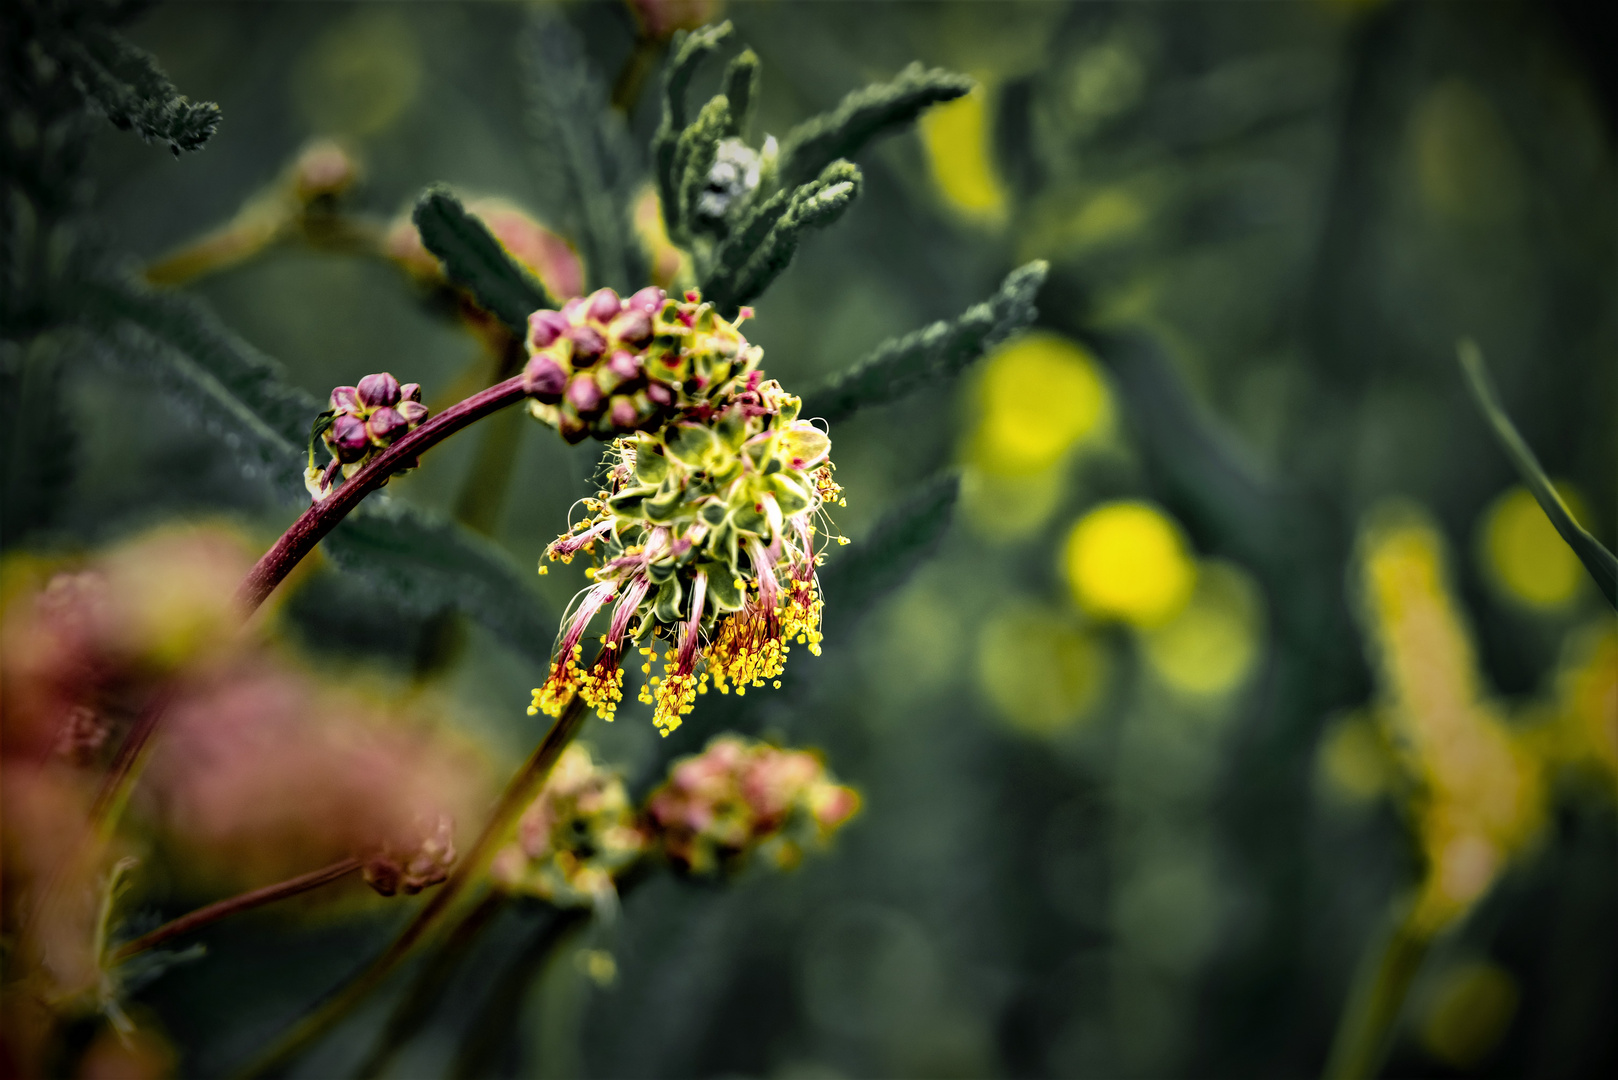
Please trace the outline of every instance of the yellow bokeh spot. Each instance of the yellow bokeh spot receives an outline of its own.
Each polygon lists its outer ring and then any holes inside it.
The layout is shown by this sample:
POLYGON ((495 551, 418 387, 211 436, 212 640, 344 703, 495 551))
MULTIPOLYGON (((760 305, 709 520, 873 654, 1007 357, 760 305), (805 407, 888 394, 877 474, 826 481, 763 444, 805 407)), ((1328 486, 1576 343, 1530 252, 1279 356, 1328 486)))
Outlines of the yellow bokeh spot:
POLYGON ((1138 197, 1121 188, 1108 188, 1094 195, 1083 204, 1067 225, 1066 238, 1074 247, 1085 248, 1124 238, 1136 232, 1147 220, 1147 209, 1138 197))
POLYGON ((934 183, 947 202, 962 216, 991 223, 1000 221, 1005 215, 1006 196, 990 155, 991 137, 988 97, 980 85, 962 98, 932 108, 921 116, 919 128, 934 183))
POLYGON ((1101 695, 1107 663, 1104 648, 1063 613, 1024 603, 1014 603, 992 614, 979 635, 977 661, 979 688, 998 716, 1010 726, 1030 734, 1048 736, 1066 730, 1084 718, 1101 695))
POLYGON ((1353 714, 1339 719, 1328 727, 1317 749, 1316 766, 1317 776, 1329 792, 1356 801, 1371 801, 1393 788, 1397 781, 1396 765, 1385 737, 1373 717, 1363 714, 1353 714))
POLYGON ((1094 615, 1121 619, 1142 626, 1161 625, 1180 613, 1193 593, 1198 572, 1176 524, 1159 509, 1145 503, 1125 501, 1101 505, 1076 522, 1068 536, 1062 564, 1075 599, 1082 609, 1094 615))
POLYGON ((1481 960, 1457 965, 1444 974, 1432 996, 1420 1027, 1422 1046, 1439 1061, 1458 1069, 1468 1069, 1482 1062, 1506 1034, 1515 1013, 1520 995, 1512 976, 1499 966, 1481 960))
POLYGON ((962 511, 976 532, 990 540, 1013 541, 1027 537, 1038 531, 1052 516, 1060 504, 1065 489, 1066 469, 1052 467, 1042 472, 1027 476, 994 474, 980 469, 969 470, 962 476, 961 497, 962 511))
MULTIPOLYGON (((1497 499, 1484 514, 1481 530, 1481 555, 1486 575, 1502 593, 1523 604, 1543 610, 1562 608, 1579 596, 1586 575, 1576 554, 1563 540, 1528 489, 1518 485, 1497 499)), ((1569 486, 1558 484, 1558 492, 1578 517, 1582 501, 1569 486)))
POLYGON ((1030 476, 1054 466, 1072 446, 1103 431, 1111 414, 1108 390, 1090 354, 1075 342, 1053 334, 1036 333, 1022 336, 987 358, 979 385, 980 415, 969 452, 973 465, 999 475, 1030 476))
POLYGON ((303 114, 316 130, 333 134, 364 135, 382 131, 393 124, 418 95, 423 68, 416 34, 401 13, 380 5, 361 9, 331 25, 302 58, 294 70, 293 94, 303 114))
POLYGON ((1144 634, 1145 655, 1159 676, 1172 688, 1193 696, 1214 697, 1237 689, 1249 676, 1259 655, 1264 609, 1258 588, 1243 571, 1231 564, 1211 561, 1201 566, 1191 600, 1176 617, 1144 634))
POLYGON ((1489 100, 1469 82, 1452 77, 1438 84, 1426 94, 1412 116, 1410 133, 1418 191, 1429 208, 1449 219, 1473 222, 1497 221, 1515 213, 1523 205, 1523 168, 1507 130, 1489 100))
POLYGON ((1618 630, 1607 617, 1571 636, 1564 647, 1564 656, 1558 677, 1559 727, 1567 755, 1577 761, 1589 762, 1600 770, 1614 791, 1618 793, 1618 630))

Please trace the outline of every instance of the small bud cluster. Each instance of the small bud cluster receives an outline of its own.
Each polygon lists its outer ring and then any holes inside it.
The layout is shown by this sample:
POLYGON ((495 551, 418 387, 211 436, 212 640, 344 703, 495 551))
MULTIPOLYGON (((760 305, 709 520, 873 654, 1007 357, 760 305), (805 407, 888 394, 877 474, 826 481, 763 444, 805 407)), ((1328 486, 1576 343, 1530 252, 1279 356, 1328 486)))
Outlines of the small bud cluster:
POLYGON ((316 500, 323 499, 330 491, 338 475, 348 478, 361 469, 373 456, 428 419, 428 409, 421 401, 421 388, 415 383, 401 385, 391 374, 384 372, 365 376, 356 386, 338 386, 331 393, 330 422, 320 436, 333 459, 325 469, 316 468, 312 457, 305 478, 307 488, 316 500))
POLYGON ((650 285, 624 300, 608 287, 563 305, 561 311, 541 310, 530 316, 524 377, 533 416, 554 427, 572 444, 591 436, 604 440, 639 430, 655 430, 673 414, 706 401, 723 392, 732 380, 754 369, 763 351, 749 344, 736 328, 691 292, 684 302, 668 299, 662 290, 650 285))
POLYGON ((729 735, 713 739, 701 754, 682 759, 672 767, 667 781, 649 796, 646 813, 650 830, 670 861, 691 874, 706 874, 740 865, 749 853, 757 850, 783 868, 797 865, 807 847, 822 845, 860 808, 859 794, 831 779, 818 755, 804 751, 783 749, 729 735))
POLYGON ((453 841, 453 821, 448 815, 440 815, 411 844, 386 843, 363 860, 363 878, 369 886, 382 896, 390 897, 402 892, 411 896, 426 888, 444 882, 456 857, 453 841))
MULTIPOLYGON (((658 637, 669 641, 663 674, 651 678, 640 699, 655 706, 654 723, 664 735, 675 730, 710 683, 724 693, 762 686, 780 675, 793 642, 819 654, 821 602, 817 582, 825 503, 841 501, 828 458, 831 441, 821 429, 797 418, 802 403, 756 369, 757 351, 748 349, 741 368, 708 366, 709 395, 681 408, 655 433, 643 431, 615 440, 608 457, 607 488, 584 503, 590 515, 547 549, 548 558, 568 562, 580 551, 592 552, 599 562, 587 573, 596 583, 584 591, 567 618, 549 678, 536 692, 530 714, 558 715, 576 693, 610 721, 622 696, 624 652, 631 640, 639 646, 649 675, 658 637), (598 660, 582 668, 584 630, 595 614, 616 601, 598 660)), ((693 327, 701 328, 711 307, 690 303, 693 327)), ((703 359, 684 358, 692 378, 703 359)))
POLYGON ((490 872, 497 885, 508 892, 536 896, 558 906, 592 906, 611 901, 615 894, 614 877, 642 856, 648 842, 637 825, 623 783, 617 774, 594 763, 589 750, 575 743, 564 750, 545 787, 519 821, 516 839, 495 855, 490 872))

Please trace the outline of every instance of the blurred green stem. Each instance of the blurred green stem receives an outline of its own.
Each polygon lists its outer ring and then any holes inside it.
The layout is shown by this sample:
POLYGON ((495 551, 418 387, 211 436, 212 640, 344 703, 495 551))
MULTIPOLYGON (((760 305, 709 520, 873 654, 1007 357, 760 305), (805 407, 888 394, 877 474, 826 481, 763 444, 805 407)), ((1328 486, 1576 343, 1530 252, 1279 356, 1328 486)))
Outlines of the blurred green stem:
POLYGON ((1427 953, 1431 938, 1414 927, 1407 910, 1392 913, 1388 926, 1373 949, 1367 951, 1340 1019, 1323 1080, 1367 1080, 1377 1074, 1386 1058, 1408 990, 1427 953))

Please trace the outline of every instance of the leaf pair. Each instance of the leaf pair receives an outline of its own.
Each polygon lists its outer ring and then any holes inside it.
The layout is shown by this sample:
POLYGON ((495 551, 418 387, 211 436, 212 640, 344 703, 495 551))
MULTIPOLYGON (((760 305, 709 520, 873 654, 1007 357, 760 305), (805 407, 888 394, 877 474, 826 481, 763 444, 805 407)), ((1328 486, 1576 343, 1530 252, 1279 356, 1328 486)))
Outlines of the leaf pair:
POLYGON ((507 252, 480 219, 468 212, 458 198, 445 187, 436 184, 425 191, 413 211, 413 219, 425 247, 440 260, 450 281, 473 296, 478 304, 496 316, 518 337, 526 335, 528 315, 539 309, 560 307, 559 302, 550 296, 542 284, 507 252))

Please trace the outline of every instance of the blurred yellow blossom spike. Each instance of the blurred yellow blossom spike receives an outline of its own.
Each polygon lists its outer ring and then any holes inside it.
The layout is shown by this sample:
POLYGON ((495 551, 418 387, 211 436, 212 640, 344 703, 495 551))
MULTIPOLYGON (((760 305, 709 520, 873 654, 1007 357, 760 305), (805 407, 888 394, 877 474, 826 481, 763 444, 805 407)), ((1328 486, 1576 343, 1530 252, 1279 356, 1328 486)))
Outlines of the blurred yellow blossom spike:
POLYGON ((1158 508, 1143 502, 1120 501, 1097 506, 1073 525, 1064 548, 1062 566, 1077 603, 1085 611, 1101 618, 1115 618, 1141 626, 1158 626, 1177 616, 1191 597, 1198 573, 1178 526, 1158 508))
POLYGON ((1362 614, 1385 705, 1384 720, 1416 789, 1409 808, 1427 865, 1410 917, 1417 934, 1432 934, 1466 913, 1491 887, 1509 861, 1535 834, 1544 812, 1544 784, 1540 763, 1512 734, 1484 694, 1472 641, 1451 596, 1443 539, 1419 509, 1397 503, 1373 513, 1360 538, 1357 573, 1362 614))
MULTIPOLYGON (((1574 551, 1563 540, 1527 488, 1519 485, 1497 498, 1486 511, 1481 525, 1480 553, 1487 578, 1505 595, 1524 606, 1547 611, 1563 608, 1579 596, 1587 574, 1574 551)), ((1569 486, 1558 483, 1557 490, 1578 518, 1589 519, 1582 511, 1583 501, 1569 486)))
POLYGON ((964 96, 949 103, 937 105, 921 116, 919 127, 934 183, 948 204, 965 218, 988 224, 998 224, 1005 218, 1006 196, 991 157, 992 131, 989 95, 981 85, 964 96))
POLYGON ((1112 415, 1108 390, 1091 355, 1080 345, 1055 334, 1033 333, 1019 337, 986 359, 979 385, 979 418, 969 449, 970 460, 978 468, 997 475, 1028 476, 1055 466, 1073 446, 1104 431, 1112 415))
POLYGON ((1239 688, 1251 673, 1259 656, 1263 625, 1263 602, 1257 586, 1240 568, 1224 562, 1203 563, 1190 603, 1171 621, 1148 632, 1144 639, 1146 656, 1159 676, 1173 689, 1193 697, 1217 697, 1239 688))

